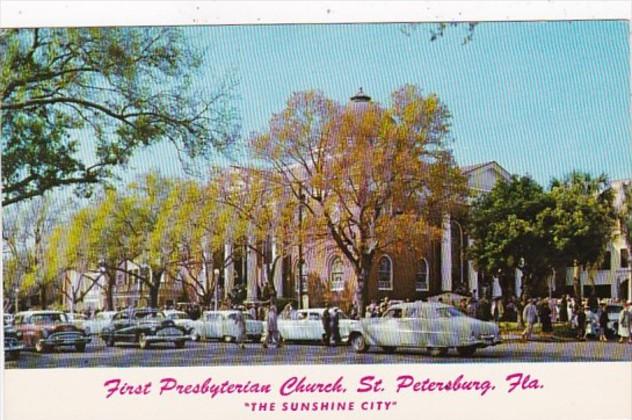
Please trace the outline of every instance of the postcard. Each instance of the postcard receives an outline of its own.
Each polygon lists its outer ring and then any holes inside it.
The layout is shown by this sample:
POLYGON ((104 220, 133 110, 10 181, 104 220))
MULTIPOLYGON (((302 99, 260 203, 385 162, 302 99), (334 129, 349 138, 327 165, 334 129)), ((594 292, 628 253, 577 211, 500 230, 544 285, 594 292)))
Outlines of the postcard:
POLYGON ((632 419, 632 146, 630 116, 630 10, 628 2, 452 2, 234 2, 4 2, 0 33, 3 324, 2 409, 4 419, 223 418, 395 418, 632 419))

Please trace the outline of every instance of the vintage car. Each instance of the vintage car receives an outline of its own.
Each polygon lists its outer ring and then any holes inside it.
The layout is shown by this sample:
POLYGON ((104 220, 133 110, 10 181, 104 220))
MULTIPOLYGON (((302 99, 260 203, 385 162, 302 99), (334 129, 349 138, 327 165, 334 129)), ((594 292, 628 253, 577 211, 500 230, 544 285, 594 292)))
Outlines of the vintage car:
POLYGON ((22 336, 21 332, 16 330, 12 324, 8 323, 4 323, 3 334, 4 332, 4 354, 5 360, 17 360, 22 349, 23 349, 23 345, 21 341, 22 336))
POLYGON ((149 348, 152 343, 156 343, 173 342, 176 348, 183 348, 187 340, 191 339, 188 330, 181 326, 176 325, 173 321, 165 318, 158 310, 150 308, 140 308, 120 311, 113 316, 110 324, 102 329, 100 336, 105 341, 106 345, 111 347, 118 342, 137 343, 141 349, 149 348))
POLYGON ((113 316, 118 312, 114 311, 103 311, 95 314, 94 318, 89 319, 82 321, 83 327, 88 334, 99 336, 102 331, 104 327, 108 326, 111 323, 113 316))
POLYGON ((434 356, 445 355, 450 348, 455 348, 460 356, 471 356, 477 349, 496 345, 501 342, 498 326, 494 323, 481 321, 467 316, 452 306, 436 302, 414 302, 393 305, 379 318, 364 318, 357 324, 358 328, 351 331, 349 339, 352 347, 357 353, 366 352, 370 346, 378 346, 387 352, 393 352, 397 347, 412 348, 425 348, 434 356))
MULTIPOLYGON (((193 327, 192 336, 194 340, 207 339, 219 339, 227 342, 234 341, 238 334, 238 327, 236 321, 236 314, 240 311, 236 310, 219 310, 217 311, 204 311, 200 319, 192 322, 193 327)), ((245 312, 242 312, 245 323, 247 337, 255 341, 259 341, 263 333, 263 322, 253 319, 251 315, 245 312)))
POLYGON ((193 324, 194 322, 186 312, 178 310, 164 310, 161 312, 165 318, 173 321, 177 325, 181 326, 187 329, 188 331, 193 332, 193 324))
POLYGON ((16 314, 14 322, 16 330, 22 334, 22 338, 25 348, 33 348, 38 352, 45 352, 53 348, 72 346, 79 352, 84 352, 87 345, 91 340, 84 330, 70 323, 65 313, 59 311, 45 310, 39 311, 27 311, 16 314))
MULTIPOLYGON (((606 330, 605 335, 610 338, 618 336, 618 318, 623 306, 618 304, 608 304, 606 307, 606 311, 608 315, 607 329, 606 330)), ((585 335, 592 338, 596 338, 600 335, 599 312, 595 313, 587 309, 585 310, 586 318, 586 330, 585 335)))
MULTIPOLYGON (((283 340, 288 341, 315 341, 322 342, 324 337, 325 331, 322 322, 322 315, 326 308, 311 308, 309 309, 303 309, 282 313, 278 321, 278 326, 279 332, 283 340)), ((359 329, 359 321, 350 319, 341 311, 338 311, 339 315, 339 329, 342 342, 348 342, 350 331, 359 329)))

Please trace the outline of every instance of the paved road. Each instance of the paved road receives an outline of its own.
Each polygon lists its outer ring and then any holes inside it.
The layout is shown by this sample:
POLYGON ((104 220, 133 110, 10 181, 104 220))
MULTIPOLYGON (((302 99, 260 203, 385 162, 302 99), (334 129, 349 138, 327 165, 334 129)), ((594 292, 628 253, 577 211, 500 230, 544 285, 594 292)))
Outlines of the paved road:
POLYGON ((466 358, 458 356, 454 351, 443 357, 432 357, 422 351, 412 350, 399 350, 393 354, 385 354, 378 348, 373 348, 364 354, 356 354, 348 347, 325 347, 321 345, 303 344, 287 344, 281 348, 262 349, 259 344, 249 343, 244 350, 239 348, 234 344, 214 342, 187 343, 185 349, 176 349, 171 345, 166 344, 162 345, 156 344, 147 350, 141 350, 133 345, 119 345, 113 348, 105 347, 101 339, 95 339, 88 347, 84 354, 64 349, 45 354, 39 354, 29 351, 22 352, 19 361, 9 361, 5 364, 6 368, 113 367, 249 365, 298 364, 379 364, 404 363, 487 363, 510 362, 555 362, 632 361, 632 345, 627 344, 591 342, 544 343, 540 342, 508 342, 492 348, 480 349, 472 357, 466 358))

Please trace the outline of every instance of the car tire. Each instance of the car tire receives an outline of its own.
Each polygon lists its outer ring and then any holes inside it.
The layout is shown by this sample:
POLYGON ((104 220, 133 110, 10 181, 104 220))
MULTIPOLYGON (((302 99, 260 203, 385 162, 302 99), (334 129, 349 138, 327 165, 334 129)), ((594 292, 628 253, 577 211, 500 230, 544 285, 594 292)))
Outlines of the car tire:
POLYGON ((459 356, 466 357, 472 357, 475 352, 477 348, 476 346, 465 346, 463 347, 457 347, 457 352, 459 356))
POLYGON ((75 347, 76 351, 81 352, 81 353, 85 352, 86 348, 86 343, 78 343, 74 345, 76 346, 75 347))
POLYGON ((177 349, 181 349, 185 347, 186 340, 178 340, 178 341, 174 341, 175 348, 177 349))
POLYGON ((369 347, 364 338, 361 334, 355 334, 350 337, 351 346, 356 353, 365 353, 368 349, 369 347))
POLYGON ((138 337, 138 340, 139 348, 144 350, 149 348, 150 347, 150 343, 147 341, 145 333, 140 333, 138 337))
POLYGON ((396 347, 394 346, 382 346, 382 349, 385 353, 390 354, 394 353, 396 351, 396 347))
POLYGON ((38 353, 44 353, 48 351, 48 347, 40 341, 38 339, 35 344, 35 351, 38 353))
POLYGON ((447 348, 437 347, 431 347, 433 348, 428 348, 428 350, 429 354, 433 357, 440 357, 447 355, 448 351, 448 349, 447 348))

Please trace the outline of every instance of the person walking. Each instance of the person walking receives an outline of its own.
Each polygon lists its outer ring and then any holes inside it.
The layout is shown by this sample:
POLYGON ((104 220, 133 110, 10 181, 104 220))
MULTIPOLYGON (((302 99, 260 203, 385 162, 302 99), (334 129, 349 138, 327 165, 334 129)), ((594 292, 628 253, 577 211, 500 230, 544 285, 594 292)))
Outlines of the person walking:
POLYGON ((323 342, 325 346, 329 346, 331 343, 331 315, 329 309, 329 305, 327 304, 324 309, 321 318, 323 328, 324 332, 323 337, 323 342))
POLYGON ((577 327, 576 336, 578 340, 583 341, 585 340, 586 326, 586 316, 585 311, 583 305, 579 304, 576 310, 576 321, 577 327))
POLYGON ((601 307, 599 313, 599 341, 603 342, 607 342, 608 341, 606 335, 607 329, 607 325, 609 320, 608 315, 606 308, 606 304, 602 302, 601 307))
POLYGON ((632 301, 627 301, 619 314, 618 323, 618 333, 620 337, 619 343, 623 343, 627 340, 628 342, 632 343, 631 327, 632 323, 631 320, 632 314, 630 311, 630 306, 632 303, 632 301))
POLYGON ((551 310, 548 302, 546 299, 541 302, 540 307, 540 320, 542 327, 542 332, 546 334, 551 334, 553 330, 552 325, 551 314, 551 310))
POLYGON ((569 319, 567 306, 568 306, 567 296, 564 294, 561 299, 560 301, 559 314, 559 321, 562 323, 567 323, 569 319))
POLYGON ((235 313, 234 321, 236 325, 236 331, 235 342, 241 349, 245 349, 245 345, 244 343, 246 339, 246 328, 245 319, 241 310, 240 310, 235 313))
POLYGON ((270 304, 265 317, 266 332, 265 337, 263 341, 262 347, 267 348, 272 342, 278 348, 282 346, 279 333, 278 328, 277 310, 275 304, 270 304))
POLYGON ((341 340, 339 326, 340 313, 338 308, 333 308, 331 316, 330 327, 330 332, 333 338, 334 346, 340 345, 341 340))
POLYGON ((522 318, 526 325, 526 327, 522 334, 523 340, 528 341, 531 337, 533 330, 534 325, 537 321, 537 309, 532 299, 530 299, 524 309, 522 314, 522 318))

